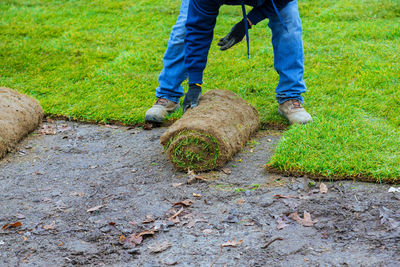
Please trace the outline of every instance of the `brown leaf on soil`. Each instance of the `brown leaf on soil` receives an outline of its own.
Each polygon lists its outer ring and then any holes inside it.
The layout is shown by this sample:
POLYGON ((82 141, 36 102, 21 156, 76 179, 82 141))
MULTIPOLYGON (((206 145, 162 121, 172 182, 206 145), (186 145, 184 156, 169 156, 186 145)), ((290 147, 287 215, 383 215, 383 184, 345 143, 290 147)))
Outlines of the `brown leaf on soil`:
POLYGON ((182 201, 181 201, 174 204, 172 205, 175 206, 180 205, 188 207, 191 206, 194 202, 193 200, 187 199, 182 201))
POLYGON ((323 183, 320 184, 319 192, 323 194, 325 194, 329 191, 328 190, 327 186, 323 183))
POLYGON ((240 246, 238 245, 242 244, 243 240, 236 241, 235 237, 234 239, 231 240, 233 241, 229 240, 225 243, 222 244, 221 247, 226 247, 230 246, 235 247, 240 246))
POLYGON ((288 217, 294 220, 300 224, 307 227, 313 226, 319 220, 312 220, 311 217, 310 213, 309 213, 306 211, 304 211, 303 219, 299 216, 297 212, 290 214, 288 217))
POLYGON ((155 221, 155 217, 154 217, 151 215, 147 215, 145 220, 141 222, 143 223, 141 224, 145 224, 150 223, 155 221))
POLYGON ((150 235, 154 235, 156 231, 157 230, 148 230, 144 231, 138 234, 138 236, 150 235))
POLYGON ((148 246, 148 250, 149 249, 151 253, 159 253, 164 251, 171 247, 171 243, 167 242, 169 241, 164 241, 164 242, 160 244, 156 243, 155 242, 153 246, 148 246))
POLYGON ((299 223, 302 224, 302 220, 300 216, 299 216, 297 212, 293 212, 295 213, 292 213, 288 216, 289 218, 294 220, 299 223))
MULTIPOLYGON (((130 245, 133 247, 134 247, 137 245, 141 244, 143 240, 143 236, 148 235, 154 235, 156 231, 157 230, 147 230, 138 234, 134 233, 133 233, 123 240, 122 241, 122 242, 130 245)), ((123 237, 122 235, 120 238, 120 243, 121 241, 121 237, 123 237)))
POLYGON ((233 172, 228 168, 222 168, 222 170, 221 168, 222 172, 228 175, 229 175, 233 172))
POLYGON ((284 219, 281 219, 283 218, 279 216, 277 219, 277 229, 280 230, 281 230, 286 227, 289 226, 284 219))
POLYGON ((18 222, 7 224, 3 225, 2 229, 4 230, 7 229, 21 227, 22 225, 22 223, 18 221, 18 222))
POLYGON ((244 201, 243 199, 239 199, 237 202, 237 204, 241 205, 245 202, 244 201))
POLYGON ((193 196, 199 198, 203 197, 202 196, 201 194, 193 193, 193 196))
POLYGON ((99 205, 88 209, 87 212, 93 212, 98 210, 102 208, 104 205, 99 205))
POLYGON ((136 247, 134 246, 141 244, 143 240, 143 237, 138 235, 135 234, 137 233, 135 233, 131 234, 127 239, 126 237, 125 243, 131 245, 132 247, 136 247))
POLYGON ((181 207, 181 209, 173 215, 167 219, 170 221, 171 221, 176 224, 177 223, 181 222, 180 221, 178 216, 183 212, 183 207, 181 207))

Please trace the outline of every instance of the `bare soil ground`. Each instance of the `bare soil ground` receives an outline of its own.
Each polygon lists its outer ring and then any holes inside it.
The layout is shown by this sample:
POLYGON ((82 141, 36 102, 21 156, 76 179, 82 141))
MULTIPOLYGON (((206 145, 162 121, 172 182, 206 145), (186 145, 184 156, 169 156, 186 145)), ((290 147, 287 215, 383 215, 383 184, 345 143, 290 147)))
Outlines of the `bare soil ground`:
POLYGON ((321 193, 319 181, 313 182, 305 177, 285 177, 266 173, 264 167, 280 137, 279 132, 263 131, 222 170, 194 175, 175 171, 162 150, 159 138, 166 128, 158 128, 148 131, 134 128, 81 124, 74 122, 56 121, 45 123, 43 128, 23 141, 15 152, 0 161, 0 266, 238 266, 400 266, 400 192, 388 193, 390 185, 361 183, 349 181, 335 182, 325 181, 328 193, 321 193))

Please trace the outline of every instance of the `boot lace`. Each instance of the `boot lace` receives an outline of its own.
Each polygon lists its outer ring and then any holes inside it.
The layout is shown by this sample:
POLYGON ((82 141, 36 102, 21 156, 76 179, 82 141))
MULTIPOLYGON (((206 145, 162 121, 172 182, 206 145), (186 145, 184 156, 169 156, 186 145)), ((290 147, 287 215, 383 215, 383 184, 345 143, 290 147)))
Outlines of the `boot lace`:
POLYGON ((167 100, 163 98, 158 98, 155 104, 158 105, 166 105, 167 104, 167 100))
POLYGON ((292 104, 294 109, 302 108, 301 103, 299 100, 294 99, 293 101, 292 99, 292 104))

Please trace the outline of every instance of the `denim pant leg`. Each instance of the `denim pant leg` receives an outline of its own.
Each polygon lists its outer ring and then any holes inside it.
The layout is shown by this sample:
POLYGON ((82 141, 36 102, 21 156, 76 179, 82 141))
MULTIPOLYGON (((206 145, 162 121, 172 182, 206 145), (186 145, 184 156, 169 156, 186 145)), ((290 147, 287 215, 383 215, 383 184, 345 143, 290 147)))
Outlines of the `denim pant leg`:
POLYGON ((163 69, 160 74, 159 79, 159 86, 156 90, 156 98, 165 98, 177 103, 179 103, 181 98, 184 94, 184 90, 180 84, 187 78, 187 73, 184 62, 184 42, 186 31, 186 26, 185 28, 188 10, 189 0, 182 0, 180 11, 176 24, 173 27, 163 59, 163 69))
POLYGON ((269 20, 269 26, 272 32, 272 41, 274 52, 274 66, 279 75, 279 83, 276 89, 276 98, 279 104, 291 99, 297 99, 303 102, 302 93, 306 92, 306 87, 303 79, 304 69, 304 55, 302 37, 302 29, 297 0, 295 0, 288 3, 286 7, 279 12, 288 28, 288 31, 286 31, 277 16, 272 16, 269 20))

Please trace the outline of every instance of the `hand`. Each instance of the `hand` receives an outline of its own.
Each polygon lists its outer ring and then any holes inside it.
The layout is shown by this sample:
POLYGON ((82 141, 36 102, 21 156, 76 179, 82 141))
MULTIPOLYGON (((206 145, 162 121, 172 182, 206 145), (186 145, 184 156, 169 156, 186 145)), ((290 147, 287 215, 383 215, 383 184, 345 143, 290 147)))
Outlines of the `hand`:
POLYGON ((197 84, 190 84, 189 87, 188 91, 185 96, 182 107, 183 109, 183 113, 185 113, 188 108, 193 108, 197 106, 198 105, 198 101, 201 95, 201 90, 202 92, 201 86, 197 84))
MULTIPOLYGON (((222 37, 218 43, 219 47, 220 45, 220 50, 224 51, 230 48, 234 45, 242 41, 246 33, 245 31, 245 27, 244 20, 241 20, 241 21, 234 25, 229 33, 223 38, 222 37)), ((248 29, 251 29, 251 25, 252 24, 248 23, 248 29)))

